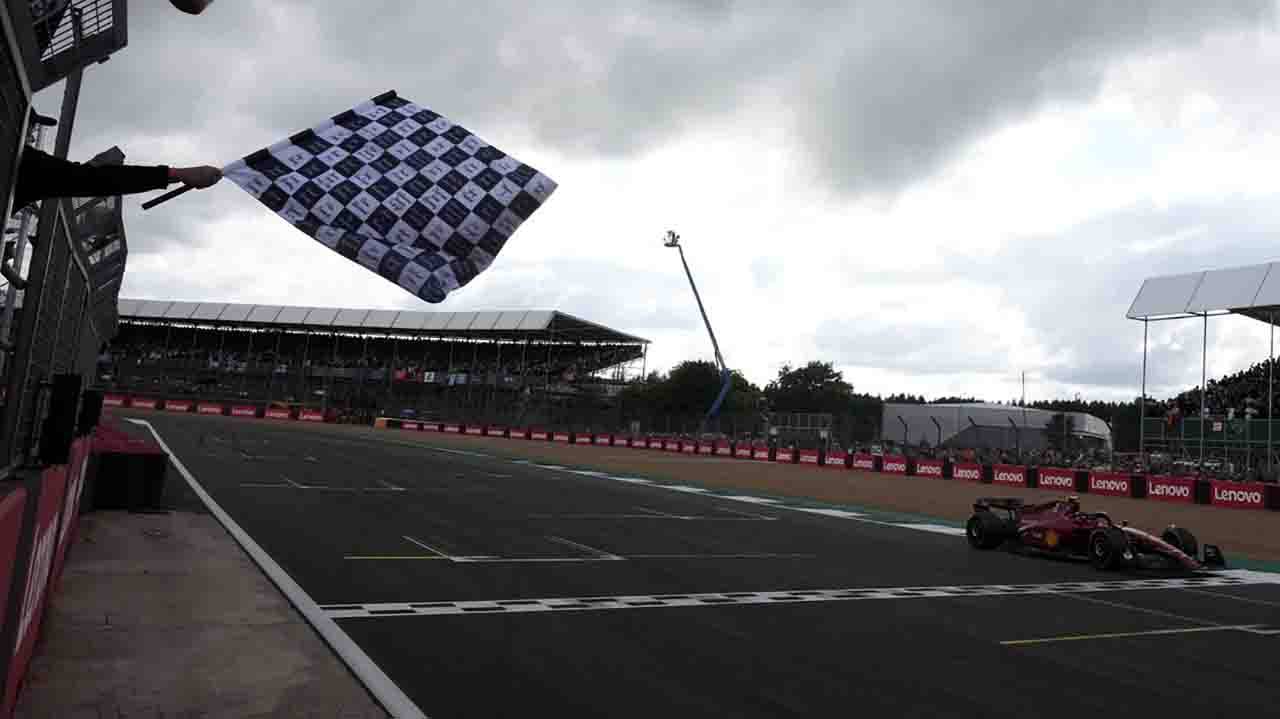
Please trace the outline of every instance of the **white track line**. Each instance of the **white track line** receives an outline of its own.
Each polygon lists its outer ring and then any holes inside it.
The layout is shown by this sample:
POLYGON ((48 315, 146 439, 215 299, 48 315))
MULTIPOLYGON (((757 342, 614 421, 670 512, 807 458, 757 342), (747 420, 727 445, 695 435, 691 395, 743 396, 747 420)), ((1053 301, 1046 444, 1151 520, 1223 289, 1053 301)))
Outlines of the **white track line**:
POLYGON ((1073 635, 1027 639, 1000 641, 1002 646, 1021 646, 1074 641, 1145 637, 1149 636, 1170 635, 1227 631, 1254 631, 1258 629, 1258 625, 1224 625, 1220 626, 1201 626, 1195 627, 1140 631, 1073 635))
POLYGON ((209 495, 169 447, 151 424, 145 420, 129 419, 130 422, 147 428, 195 494, 235 540, 290 601, 390 715, 399 719, 425 719, 426 715, 336 623, 331 613, 326 613, 209 495))
POLYGON ((1197 577, 1018 585, 1014 584, 957 586, 816 589, 647 595, 566 597, 489 600, 358 603, 326 605, 322 608, 336 619, 372 618, 390 616, 431 616, 477 614, 638 609, 643 608, 677 608, 870 600, 892 600, 1027 595, 1072 595, 1102 592, 1181 589, 1191 587, 1235 586, 1265 583, 1280 583, 1280 579, 1263 580, 1256 577, 1217 574, 1197 577))

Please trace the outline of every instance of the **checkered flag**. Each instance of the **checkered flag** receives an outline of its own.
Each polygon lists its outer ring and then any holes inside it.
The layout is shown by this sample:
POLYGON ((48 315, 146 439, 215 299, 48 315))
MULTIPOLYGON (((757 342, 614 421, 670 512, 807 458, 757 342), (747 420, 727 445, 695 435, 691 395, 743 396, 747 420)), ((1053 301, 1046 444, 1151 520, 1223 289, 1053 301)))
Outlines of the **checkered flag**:
POLYGON ((478 138, 463 127, 390 91, 225 167, 222 174, 307 235, 431 303, 437 303, 487 268, 514 232, 555 191, 556 182, 478 138))

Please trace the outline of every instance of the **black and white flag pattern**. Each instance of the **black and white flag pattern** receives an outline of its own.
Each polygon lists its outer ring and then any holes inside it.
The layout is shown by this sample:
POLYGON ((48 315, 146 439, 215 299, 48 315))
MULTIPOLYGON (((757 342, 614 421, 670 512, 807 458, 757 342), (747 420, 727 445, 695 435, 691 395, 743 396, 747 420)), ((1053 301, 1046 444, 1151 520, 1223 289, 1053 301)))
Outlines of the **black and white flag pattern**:
POLYGON ((437 303, 486 269, 515 231, 555 191, 556 183, 535 169, 512 158, 451 121, 390 91, 223 168, 223 175, 313 239, 408 290, 427 302, 437 303))

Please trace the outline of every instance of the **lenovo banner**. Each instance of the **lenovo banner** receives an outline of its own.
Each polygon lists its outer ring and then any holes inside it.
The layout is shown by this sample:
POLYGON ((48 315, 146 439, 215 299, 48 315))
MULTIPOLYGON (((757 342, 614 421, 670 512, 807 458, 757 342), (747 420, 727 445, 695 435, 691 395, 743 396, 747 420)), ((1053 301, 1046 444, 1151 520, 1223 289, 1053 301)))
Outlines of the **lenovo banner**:
POLYGON ((1131 496, 1132 486, 1132 479, 1130 475, 1117 473, 1103 472, 1092 472, 1089 477, 1088 492, 1094 494, 1113 496, 1131 496))
POLYGON ((1070 493, 1075 491, 1075 470, 1043 467, 1038 470, 1038 488, 1070 493))
POLYGON ((268 408, 265 412, 265 417, 272 419, 284 419, 286 420, 291 418, 290 410, 278 408, 268 408))
POLYGON ((300 421, 319 422, 324 422, 325 416, 321 410, 309 409, 305 409, 300 412, 299 417, 300 421))
POLYGON ((916 464, 915 475, 920 477, 937 478, 943 478, 943 471, 944 463, 942 460, 930 459, 917 459, 916 464))
POLYGON ((19 612, 4 694, 4 707, 0 712, 0 716, 10 716, 14 707, 17 691, 25 674, 33 653, 46 601, 59 525, 58 521, 66 487, 66 467, 57 467, 44 472, 41 482, 23 592, 15 609, 19 612))
POLYGON ((460 425, 452 424, 446 424, 444 430, 447 433, 459 433, 462 431, 462 427, 460 425))
POLYGON ((1218 506, 1247 509, 1265 509, 1265 484, 1250 482, 1237 482, 1214 480, 1211 483, 1211 504, 1218 506))
POLYGON ((611 435, 596 435, 594 439, 594 444, 607 446, 611 444, 611 435))
POLYGON ((769 447, 766 445, 753 447, 752 454, 752 458, 756 460, 765 461, 769 460, 769 447))
POLYGON ((874 471, 875 465, 875 456, 870 454, 855 454, 852 463, 852 468, 865 471, 874 471))
POLYGON ((975 463, 954 463, 952 470, 952 479, 957 480, 979 482, 982 480, 982 465, 975 463))
POLYGON ((994 465, 992 480, 994 484, 1027 487, 1027 472, 1026 467, 1022 466, 1004 465, 994 465))
POLYGON ((721 440, 716 442, 714 449, 714 454, 721 456, 730 456, 732 453, 732 449, 730 443, 726 441, 721 440))
POLYGON ((409 421, 405 420, 407 421, 402 421, 401 428, 403 430, 415 431, 419 431, 420 427, 420 423, 413 421, 409 421))
POLYGON ((553 436, 553 441, 558 442, 565 443, 569 443, 570 439, 570 434, 561 432, 556 432, 553 436))
POLYGON ((817 450, 799 450, 799 464, 818 465, 819 453, 817 450))
POLYGON ((126 399, 124 396, 109 394, 103 396, 103 406, 110 407, 122 407, 126 404, 126 399))
POLYGON ((255 406, 239 405, 231 407, 231 415, 237 417, 256 417, 257 411, 255 406))
POLYGON ((204 415, 221 415, 223 412, 223 408, 221 404, 199 402, 197 408, 197 413, 204 415))
POLYGON ((747 444, 740 444, 737 445, 735 453, 737 457, 749 459, 753 457, 753 449, 751 445, 747 444))
POLYGON ((469 435, 476 435, 476 436, 484 434, 484 428, 480 426, 476 425, 468 425, 465 429, 465 433, 469 435))
POLYGON ((189 412, 192 406, 192 402, 185 400, 166 400, 164 407, 166 411, 181 412, 189 412))
POLYGON ((493 437, 503 437, 505 433, 505 428, 500 426, 488 426, 485 431, 485 435, 493 437))
POLYGON ((533 430, 530 434, 531 440, 540 440, 544 441, 548 439, 548 433, 543 430, 533 430))
POLYGON ((157 400, 149 398, 134 398, 131 403, 131 408, 152 409, 156 409, 157 405, 157 400))
POLYGON ((1186 477, 1152 476, 1148 480, 1147 498, 1160 501, 1186 503, 1194 502, 1195 490, 1194 492, 1195 479, 1186 477))
POLYGON ((907 462, 906 457, 885 455, 882 460, 882 465, 881 472, 891 474, 905 475, 907 472, 907 462))
POLYGON ((829 452, 825 457, 823 466, 828 468, 837 469, 846 469, 847 454, 843 452, 829 452))

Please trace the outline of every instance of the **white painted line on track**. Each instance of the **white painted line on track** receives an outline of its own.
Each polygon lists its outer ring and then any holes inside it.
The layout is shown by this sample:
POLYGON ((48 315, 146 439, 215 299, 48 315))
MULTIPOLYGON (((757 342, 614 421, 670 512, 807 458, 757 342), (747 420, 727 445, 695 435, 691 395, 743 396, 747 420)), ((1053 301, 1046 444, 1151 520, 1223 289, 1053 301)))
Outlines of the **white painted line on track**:
POLYGON ((332 614, 326 612, 229 516, 203 488, 150 423, 146 420, 128 419, 131 423, 147 428, 191 489, 211 513, 314 628, 389 714, 398 719, 425 719, 426 715, 336 623, 332 614))
POLYGON ((553 611, 593 611, 650 608, 680 608, 870 600, 893 600, 1024 595, 1077 595, 1087 593, 1171 589, 1194 587, 1234 586, 1264 583, 1280 584, 1280 576, 1264 582, 1255 578, 1222 572, 1214 575, 1178 578, 1083 582, 1064 582, 1044 584, 950 585, 945 586, 783 590, 645 595, 566 597, 489 600, 357 603, 326 605, 322 607, 334 619, 348 619, 396 616, 453 616, 471 614, 504 614, 553 611))
POLYGON ((963 528, 927 523, 900 523, 895 526, 923 531, 954 536, 965 536, 966 532, 963 528))
POLYGON ((1195 627, 1140 631, 1072 635, 1027 639, 1000 641, 1002 646, 1023 646, 1074 641, 1097 640, 1123 638, 1133 638, 1155 636, 1227 631, 1245 631, 1253 633, 1266 632, 1260 625, 1226 625, 1222 626, 1199 626, 1195 627))

